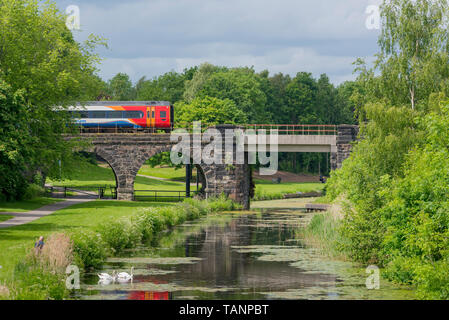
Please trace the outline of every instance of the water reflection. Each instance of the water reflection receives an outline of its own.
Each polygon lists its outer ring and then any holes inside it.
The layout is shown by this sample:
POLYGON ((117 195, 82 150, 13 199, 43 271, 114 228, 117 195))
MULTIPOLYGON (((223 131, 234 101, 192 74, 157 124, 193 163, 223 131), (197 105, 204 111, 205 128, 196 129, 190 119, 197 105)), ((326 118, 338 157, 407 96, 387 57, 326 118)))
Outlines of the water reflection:
POLYGON ((94 275, 86 277, 83 299, 137 299, 156 300, 179 299, 333 299, 345 298, 376 299, 382 298, 391 299, 407 297, 409 292, 389 287, 373 294, 364 287, 364 272, 353 268, 352 264, 328 260, 314 249, 305 247, 297 236, 298 229, 303 226, 308 217, 302 211, 265 211, 257 214, 225 214, 208 217, 204 219, 179 226, 161 238, 157 247, 131 251, 121 259, 113 259, 105 266, 106 270, 128 270, 132 264, 135 268, 133 283, 99 287, 95 282, 94 275))

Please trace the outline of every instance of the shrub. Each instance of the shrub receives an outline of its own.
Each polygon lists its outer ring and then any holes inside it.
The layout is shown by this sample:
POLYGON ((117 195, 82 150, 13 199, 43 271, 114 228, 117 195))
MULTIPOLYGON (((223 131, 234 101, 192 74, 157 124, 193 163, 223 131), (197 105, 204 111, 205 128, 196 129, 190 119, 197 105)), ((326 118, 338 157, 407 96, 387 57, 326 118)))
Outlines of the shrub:
POLYGON ((135 247, 139 242, 140 244, 142 238, 141 234, 137 233, 137 228, 133 225, 129 219, 122 219, 118 221, 111 221, 103 224, 99 226, 98 231, 104 241, 114 253, 120 252, 127 248, 135 247))
POLYGON ((10 285, 10 289, 9 298, 15 300, 46 300, 50 299, 55 300, 61 300, 68 297, 69 293, 65 285, 65 279, 64 274, 55 274, 44 270, 37 264, 32 263, 34 262, 27 260, 29 261, 20 262, 16 267, 14 273, 14 284, 10 285))
POLYGON ((29 184, 26 189, 23 196, 23 199, 27 200, 36 198, 45 194, 45 190, 42 186, 35 184, 29 184))
POLYGON ((75 255, 74 260, 77 265, 81 268, 88 269, 97 268, 101 266, 106 258, 108 253, 107 247, 105 242, 101 238, 100 234, 90 231, 84 231, 71 234, 74 245, 74 253, 75 255))
POLYGON ((242 206, 234 202, 230 199, 229 199, 224 195, 223 194, 218 197, 214 198, 207 199, 207 203, 210 208, 211 212, 228 211, 236 210, 237 209, 241 209, 242 206))
POLYGON ((141 240, 143 243, 147 243, 153 239, 154 231, 154 217, 151 215, 147 213, 143 212, 139 212, 139 213, 132 217, 131 218, 131 222, 134 226, 134 228, 135 232, 141 235, 141 240))

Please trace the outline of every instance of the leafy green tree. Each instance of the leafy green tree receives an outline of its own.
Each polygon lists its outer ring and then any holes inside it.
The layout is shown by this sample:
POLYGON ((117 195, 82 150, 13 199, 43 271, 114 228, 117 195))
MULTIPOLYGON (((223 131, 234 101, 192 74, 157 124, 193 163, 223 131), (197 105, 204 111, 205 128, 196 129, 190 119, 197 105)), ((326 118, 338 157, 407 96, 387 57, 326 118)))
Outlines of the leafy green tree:
POLYGON ((196 69, 195 67, 190 69, 185 69, 183 73, 177 73, 173 71, 164 74, 151 80, 145 80, 145 78, 140 79, 136 86, 137 100, 155 100, 159 101, 163 100, 168 101, 173 104, 183 99, 185 83, 193 76, 196 69))
POLYGON ((202 121, 205 125, 226 124, 234 124, 245 123, 247 122, 247 118, 244 112, 238 108, 232 100, 227 99, 223 100, 216 98, 207 96, 203 98, 196 98, 189 104, 182 102, 175 104, 176 122, 177 124, 191 123, 194 121, 202 121))
POLYGON ((8 190, 1 190, 10 199, 22 196, 23 182, 30 183, 36 172, 41 172, 44 177, 48 174, 58 176, 58 160, 64 161, 71 157, 73 145, 63 139, 63 133, 73 133, 71 126, 66 126, 69 121, 68 115, 62 112, 56 112, 58 105, 62 111, 65 106, 94 97, 96 89, 91 86, 95 80, 96 65, 100 58, 92 52, 102 40, 92 36, 83 44, 77 43, 65 24, 65 15, 60 13, 53 2, 43 2, 32 0, 0 0, 0 77, 5 96, 1 111, 4 122, 3 132, 0 138, 0 143, 3 147, 0 166, 2 172, 8 172, 8 190), (21 112, 10 112, 14 107, 21 112), (26 123, 22 122, 25 115, 26 123))
POLYGON ((238 108, 247 115, 249 123, 266 123, 268 120, 266 109, 266 97, 264 93, 261 89, 261 85, 258 76, 253 69, 247 68, 237 68, 224 72, 215 72, 204 84, 202 90, 198 93, 197 97, 207 97, 205 96, 215 97, 221 99, 229 99, 235 102, 238 108))
POLYGON ((108 85, 108 90, 112 100, 125 101, 131 101, 135 99, 135 91, 132 83, 128 75, 123 73, 117 73, 113 78, 109 80, 108 85))
POLYGON ((358 61, 358 70, 361 74, 360 80, 364 81, 369 88, 368 93, 372 99, 381 100, 386 103, 397 106, 407 105, 413 109, 425 110, 430 94, 434 92, 447 91, 448 87, 449 66, 447 62, 449 57, 449 41, 447 29, 448 13, 448 5, 446 0, 419 0, 415 1, 401 0, 386 0, 381 7, 381 13, 383 28, 378 42, 380 47, 373 69, 367 69, 362 59, 358 61))
POLYGON ((198 93, 202 90, 204 85, 214 73, 227 70, 227 68, 215 66, 209 63, 203 63, 197 68, 193 74, 190 79, 185 82, 185 90, 183 96, 185 101, 189 103, 198 96, 198 93))
POLYGON ((316 106, 317 85, 315 80, 310 73, 300 72, 292 80, 286 88, 287 105, 284 111, 288 116, 288 124, 316 124, 323 123, 319 116, 316 106))

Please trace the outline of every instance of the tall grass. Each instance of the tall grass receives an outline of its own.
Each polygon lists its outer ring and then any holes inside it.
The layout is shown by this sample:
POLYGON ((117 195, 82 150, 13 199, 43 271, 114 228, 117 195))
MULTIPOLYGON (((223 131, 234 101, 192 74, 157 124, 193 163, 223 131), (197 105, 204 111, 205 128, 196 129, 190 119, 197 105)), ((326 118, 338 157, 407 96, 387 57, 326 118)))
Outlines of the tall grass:
MULTIPOLYGON (((187 220, 193 220, 214 212, 225 211, 229 211, 241 208, 240 206, 223 196, 209 200, 186 199, 184 202, 168 207, 153 208, 145 209, 131 216, 115 221, 110 221, 99 226, 98 231, 99 235, 111 254, 116 254, 121 252, 125 249, 133 248, 142 243, 147 243, 153 239, 155 235, 161 231, 182 223, 187 220)), ((89 264, 89 261, 83 261, 84 267, 95 267, 89 264)))
POLYGON ((17 264, 15 268, 13 280, 1 287, 3 294, 0 291, 0 298, 19 300, 63 299, 68 297, 69 291, 66 289, 64 280, 66 267, 71 264, 73 260, 73 242, 68 235, 61 233, 50 235, 46 241, 42 250, 34 250, 30 251, 26 258, 17 264))
POLYGON ((335 258, 346 259, 345 255, 340 251, 340 245, 343 241, 339 232, 340 221, 333 216, 330 212, 315 214, 306 228, 299 231, 300 235, 303 237, 306 244, 320 249, 325 254, 335 258))

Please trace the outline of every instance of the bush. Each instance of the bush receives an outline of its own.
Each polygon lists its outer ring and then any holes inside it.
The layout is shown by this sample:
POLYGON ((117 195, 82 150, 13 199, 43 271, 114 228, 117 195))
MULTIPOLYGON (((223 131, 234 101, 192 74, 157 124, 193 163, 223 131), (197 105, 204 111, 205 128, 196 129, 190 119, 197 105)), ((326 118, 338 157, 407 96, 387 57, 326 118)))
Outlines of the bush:
POLYGON ((230 211, 240 209, 242 208, 242 206, 234 202, 230 199, 223 195, 219 195, 221 196, 215 198, 211 198, 207 200, 207 203, 212 213, 213 212, 226 211, 230 211))
POLYGON ((29 184, 26 188, 26 189, 23 195, 23 199, 27 200, 36 198, 37 197, 42 196, 45 194, 45 190, 42 186, 35 184, 29 184))
POLYGON ((103 240, 114 253, 119 253, 125 249, 134 247, 141 242, 142 236, 137 232, 138 230, 135 225, 133 225, 129 219, 122 219, 118 221, 111 221, 103 224, 99 226, 98 231, 101 236, 103 240))
POLYGON ((375 263, 386 268, 386 277, 396 282, 416 285, 419 297, 427 299, 449 299, 449 163, 449 131, 447 127, 449 120, 449 107, 442 107, 439 111, 416 117, 411 122, 409 118, 414 112, 388 109, 384 115, 376 114, 374 123, 370 122, 364 130, 365 138, 359 142, 349 160, 345 161, 341 170, 334 172, 329 182, 328 194, 332 198, 343 194, 348 201, 341 235, 348 240, 343 248, 356 261, 375 263))
POLYGON ((63 274, 55 274, 41 269, 40 266, 26 261, 27 262, 22 262, 17 265, 14 274, 14 284, 10 285, 9 292, 9 298, 15 300, 46 300, 50 299, 55 300, 61 300, 68 297, 69 293, 65 285, 65 278, 63 274))
POLYGON ((108 254, 106 243, 101 238, 100 234, 90 231, 84 231, 71 234, 71 238, 74 244, 74 261, 80 268, 89 269, 97 268, 101 266, 105 260, 108 254))

